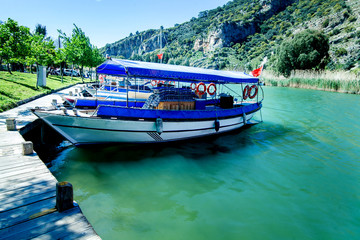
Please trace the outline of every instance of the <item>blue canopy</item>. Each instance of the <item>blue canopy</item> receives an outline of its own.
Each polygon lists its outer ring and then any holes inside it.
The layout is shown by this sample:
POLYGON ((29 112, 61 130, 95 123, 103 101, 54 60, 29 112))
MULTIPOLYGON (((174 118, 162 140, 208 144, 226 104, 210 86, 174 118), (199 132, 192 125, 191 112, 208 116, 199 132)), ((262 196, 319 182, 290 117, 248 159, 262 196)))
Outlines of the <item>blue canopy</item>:
POLYGON ((146 78, 152 78, 166 80, 195 81, 222 83, 257 83, 259 79, 245 73, 230 71, 224 71, 191 67, 175 65, 146 62, 135 61, 120 59, 111 59, 104 62, 104 63, 97 67, 97 73, 100 74, 124 76, 146 78))

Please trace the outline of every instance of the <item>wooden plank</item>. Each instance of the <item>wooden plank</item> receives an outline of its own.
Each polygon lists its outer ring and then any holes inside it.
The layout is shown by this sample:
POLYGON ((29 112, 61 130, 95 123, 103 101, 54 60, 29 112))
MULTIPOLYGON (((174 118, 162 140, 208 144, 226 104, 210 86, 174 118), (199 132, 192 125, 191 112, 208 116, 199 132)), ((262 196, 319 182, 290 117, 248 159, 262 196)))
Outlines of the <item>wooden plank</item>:
POLYGON ((19 150, 15 152, 6 152, 10 154, 7 155, 3 154, 4 155, 0 155, 0 162, 6 161, 10 158, 15 157, 14 161, 15 160, 19 160, 21 161, 28 158, 36 159, 40 159, 38 155, 37 155, 35 151, 33 154, 29 155, 24 155, 22 151, 22 147, 19 147, 19 150))
POLYGON ((49 184, 36 184, 21 188, 16 189, 11 191, 4 192, 0 192, 0 202, 3 204, 11 202, 15 200, 20 200, 24 198, 33 197, 31 196, 36 195, 50 191, 56 191, 56 183, 54 182, 49 182, 49 184))
POLYGON ((10 174, 14 173, 16 171, 20 171, 27 170, 31 171, 34 169, 46 168, 47 169, 45 165, 41 162, 37 161, 38 162, 35 162, 27 164, 22 164, 15 166, 17 167, 12 167, 0 170, 0 178, 5 178, 10 174))
POLYGON ((20 198, 24 195, 27 195, 32 192, 33 193, 37 193, 41 192, 46 191, 49 189, 56 189, 56 182, 51 179, 47 180, 49 181, 39 181, 36 183, 30 184, 12 189, 7 191, 1 191, 0 194, 0 202, 5 203, 3 202, 7 201, 13 197, 20 198))
POLYGON ((62 213, 56 212, 32 219, 28 221, 20 223, 16 225, 13 225, 3 229, 0 228, 0 239, 27 239, 35 237, 53 230, 59 225, 68 223, 70 224, 75 221, 77 221, 83 216, 79 207, 74 207, 74 208, 66 211, 62 213))
POLYGON ((40 239, 61 239, 65 238, 74 239, 80 239, 81 237, 84 239, 92 238, 95 239, 100 239, 92 228, 90 224, 82 213, 79 207, 73 207, 75 208, 66 211, 62 213, 55 212, 39 217, 26 222, 21 223, 2 230, 0 230, 0 239, 4 238, 5 239, 31 239, 35 238, 40 239))
MULTIPOLYGON (((0 156, 11 156, 16 154, 17 155, 21 155, 22 153, 22 147, 21 142, 19 143, 17 143, 9 145, 1 145, 0 148, 0 156)), ((24 139, 23 141, 25 141, 24 139)))
POLYGON ((2 185, 0 182, 0 192, 4 193, 8 191, 12 191, 16 189, 29 186, 33 184, 42 185, 47 185, 52 182, 57 182, 54 176, 48 173, 49 172, 46 172, 42 173, 38 173, 36 176, 32 175, 20 179, 20 181, 17 181, 9 180, 8 183, 7 185, 5 180, 2 185))
POLYGON ((35 214, 49 209, 54 208, 54 207, 56 203, 56 199, 55 198, 52 198, 37 202, 36 202, 32 204, 23 206, 22 207, 6 211, 0 213, 0 230, 1 228, 5 228, 27 221, 29 221, 29 217, 35 214))
POLYGON ((7 157, 6 161, 0 161, 0 171, 3 170, 10 168, 14 168, 19 166, 24 165, 35 163, 39 163, 39 159, 35 158, 31 158, 21 157, 20 156, 16 159, 9 160, 7 157))
POLYGON ((23 182, 21 178, 21 180, 15 179, 16 180, 8 179, 7 179, 9 184, 13 184, 11 186, 3 184, 2 182, 0 185, 0 192, 4 193, 15 190, 19 187, 17 186, 29 186, 31 182, 35 182, 41 185, 45 186, 52 185, 54 180, 51 176, 46 176, 46 174, 44 178, 41 178, 44 176, 40 176, 38 180, 36 176, 28 176, 30 177, 25 179, 30 181, 28 182, 23 182))
POLYGON ((21 199, 28 196, 39 194, 44 192, 48 192, 50 190, 56 190, 56 183, 51 181, 47 184, 35 184, 25 187, 15 189, 11 191, 4 192, 0 192, 0 202, 3 203, 11 202, 13 198, 14 199, 21 199))
POLYGON ((85 217, 82 217, 79 221, 71 223, 62 224, 52 231, 50 231, 45 234, 38 236, 34 239, 44 240, 49 239, 75 239, 79 240, 84 239, 100 239, 100 237, 98 236, 85 217))
POLYGON ((13 209, 23 207, 21 206, 29 205, 36 202, 42 201, 47 199, 56 197, 56 189, 55 191, 51 191, 40 193, 42 194, 35 195, 21 199, 17 199, 11 202, 10 202, 3 204, 0 205, 0 213, 3 212, 8 211, 13 209))
MULTIPOLYGON (((21 135, 20 135, 18 131, 5 131, 7 132, 2 132, 2 134, 0 134, 1 140, 2 138, 0 146, 5 147, 11 146, 16 144, 20 144, 25 141, 24 140, 21 135)), ((5 128, 6 130, 6 127, 5 128)))
MULTIPOLYGON (((26 173, 25 175, 24 173, 22 177, 21 175, 9 176, 8 178, 4 179, 0 179, 0 191, 7 190, 13 186, 11 185, 15 185, 23 183, 25 180, 29 180, 36 179, 37 177, 37 175, 33 175, 30 173, 26 173)), ((45 174, 49 174, 48 172, 43 169, 41 169, 32 173, 42 175, 45 174)))
POLYGON ((40 160, 36 160, 38 161, 31 161, 10 163, 10 161, 7 165, 7 166, 0 167, 0 171, 1 175, 4 173, 6 173, 8 171, 13 171, 17 169, 30 168, 36 165, 36 167, 40 167, 47 168, 45 164, 40 160))
POLYGON ((0 189, 1 187, 1 183, 4 182, 9 182, 9 180, 18 180, 20 181, 25 178, 28 178, 29 176, 36 177, 37 174, 44 173, 49 173, 49 170, 46 168, 36 169, 36 168, 34 169, 22 169, 21 171, 17 171, 10 173, 8 173, 6 177, 2 176, 0 176, 0 189))

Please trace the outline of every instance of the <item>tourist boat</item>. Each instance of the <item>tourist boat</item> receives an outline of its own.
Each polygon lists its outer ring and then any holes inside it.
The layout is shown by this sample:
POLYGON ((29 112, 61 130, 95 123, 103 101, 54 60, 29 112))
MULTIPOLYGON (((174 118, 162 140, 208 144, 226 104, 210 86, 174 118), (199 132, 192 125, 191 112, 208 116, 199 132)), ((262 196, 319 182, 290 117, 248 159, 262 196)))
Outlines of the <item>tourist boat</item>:
POLYGON ((143 143, 168 142, 220 134, 238 129, 249 123, 255 114, 261 110, 263 98, 263 92, 258 78, 239 72, 213 70, 182 66, 115 59, 109 59, 97 68, 97 73, 106 75, 122 77, 129 79, 152 79, 153 91, 144 104, 137 105, 130 101, 124 101, 122 106, 110 103, 102 104, 97 104, 96 109, 89 110, 71 109, 56 107, 50 109, 38 108, 32 109, 33 113, 75 145, 91 144, 130 143, 143 143))

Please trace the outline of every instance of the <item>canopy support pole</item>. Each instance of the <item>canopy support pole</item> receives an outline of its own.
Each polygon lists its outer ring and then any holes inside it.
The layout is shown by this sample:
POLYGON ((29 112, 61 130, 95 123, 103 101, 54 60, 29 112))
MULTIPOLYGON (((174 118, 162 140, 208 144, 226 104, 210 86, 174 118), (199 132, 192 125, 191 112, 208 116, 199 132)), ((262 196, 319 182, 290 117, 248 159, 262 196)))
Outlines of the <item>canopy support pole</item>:
POLYGON ((129 78, 127 75, 126 80, 126 84, 125 82, 126 86, 126 106, 128 109, 128 78, 129 78))

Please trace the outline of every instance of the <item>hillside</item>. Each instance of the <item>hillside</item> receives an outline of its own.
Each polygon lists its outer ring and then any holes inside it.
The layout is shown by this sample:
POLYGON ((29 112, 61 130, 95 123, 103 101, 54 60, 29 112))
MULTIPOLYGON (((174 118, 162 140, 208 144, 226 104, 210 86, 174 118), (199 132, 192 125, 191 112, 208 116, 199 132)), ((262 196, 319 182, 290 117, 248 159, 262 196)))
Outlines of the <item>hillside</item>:
POLYGON ((200 12, 197 18, 193 18, 189 21, 167 29, 162 29, 161 34, 159 29, 153 29, 133 34, 112 44, 108 44, 101 49, 101 53, 116 57, 155 62, 159 61, 156 54, 160 53, 160 36, 162 40, 163 46, 162 52, 164 53, 163 62, 170 64, 177 64, 217 69, 246 70, 252 69, 258 66, 266 55, 270 60, 267 67, 271 68, 278 47, 283 40, 302 30, 309 28, 321 30, 329 36, 331 62, 327 65, 327 69, 359 70, 360 56, 360 2, 356 0, 339 1, 335 0, 324 1, 320 0, 233 0, 223 6, 212 10, 200 12))

